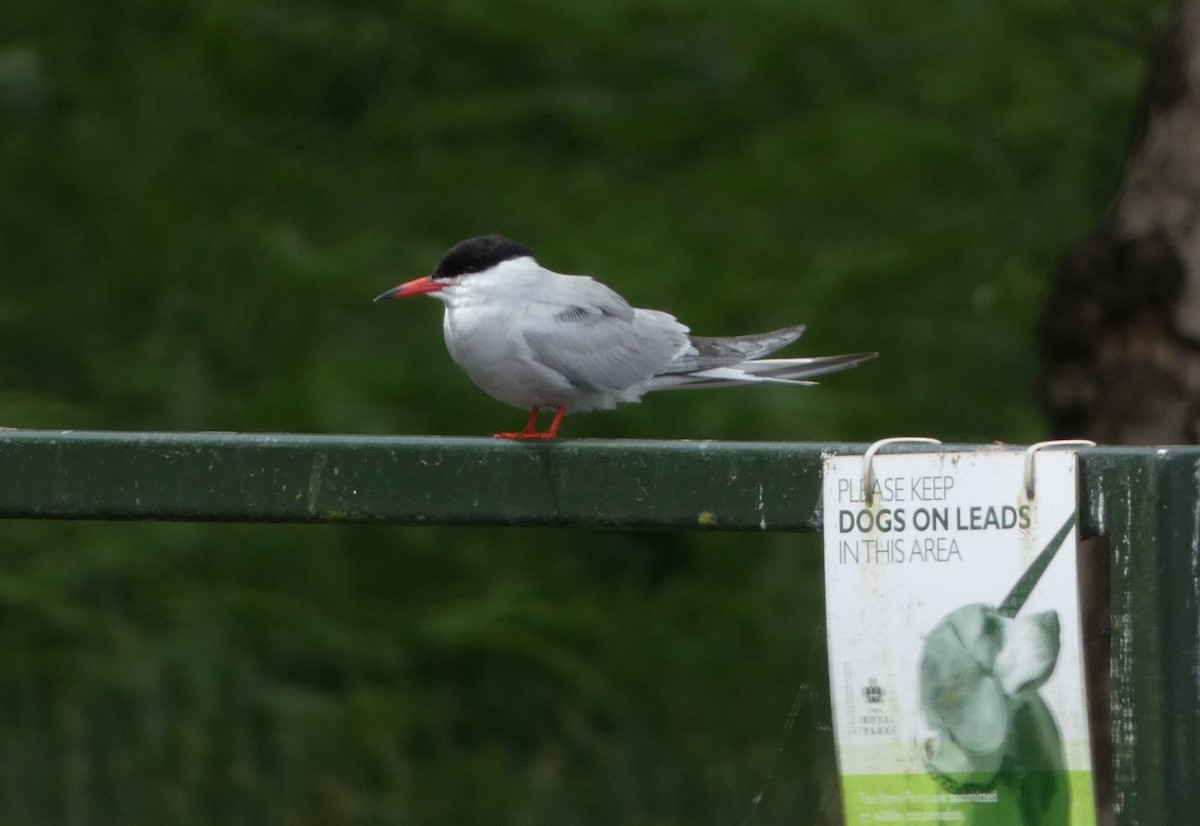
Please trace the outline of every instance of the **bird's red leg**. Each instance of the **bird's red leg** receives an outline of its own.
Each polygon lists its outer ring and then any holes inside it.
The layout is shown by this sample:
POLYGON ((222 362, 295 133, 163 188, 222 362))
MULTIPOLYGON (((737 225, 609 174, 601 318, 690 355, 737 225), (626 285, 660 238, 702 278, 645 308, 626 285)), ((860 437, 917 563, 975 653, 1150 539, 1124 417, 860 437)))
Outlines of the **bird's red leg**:
POLYGON ((557 432, 566 411, 566 407, 561 405, 557 407, 555 415, 550 427, 541 437, 547 439, 552 439, 556 438, 557 432))
POLYGON ((557 432, 566 411, 565 405, 557 407, 555 416, 548 430, 543 433, 536 432, 536 421, 540 408, 534 407, 525 429, 521 432, 503 433, 495 433, 496 438, 516 440, 550 440, 556 438, 557 432))
POLYGON ((517 440, 542 438, 542 435, 536 431, 536 422, 540 411, 540 407, 534 406, 531 411, 531 414, 523 431, 517 432, 503 432, 494 434, 494 438, 517 440))

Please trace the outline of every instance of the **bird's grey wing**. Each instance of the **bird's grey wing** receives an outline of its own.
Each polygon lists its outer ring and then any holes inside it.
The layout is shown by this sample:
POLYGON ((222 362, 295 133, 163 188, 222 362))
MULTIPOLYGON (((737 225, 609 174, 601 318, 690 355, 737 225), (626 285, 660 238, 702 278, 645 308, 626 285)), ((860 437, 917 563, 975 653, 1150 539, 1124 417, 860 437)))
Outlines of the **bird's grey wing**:
POLYGON ((796 325, 765 333, 730 337, 708 337, 690 336, 691 347, 678 355, 663 372, 667 374, 680 374, 727 366, 759 358, 777 350, 797 340, 804 333, 805 325, 796 325))
POLYGON ((527 308, 523 336, 538 361, 561 374, 577 387, 592 391, 625 390, 649 379, 664 369, 688 344, 687 328, 668 314, 655 311, 635 309, 615 292, 589 277, 566 277, 527 308))

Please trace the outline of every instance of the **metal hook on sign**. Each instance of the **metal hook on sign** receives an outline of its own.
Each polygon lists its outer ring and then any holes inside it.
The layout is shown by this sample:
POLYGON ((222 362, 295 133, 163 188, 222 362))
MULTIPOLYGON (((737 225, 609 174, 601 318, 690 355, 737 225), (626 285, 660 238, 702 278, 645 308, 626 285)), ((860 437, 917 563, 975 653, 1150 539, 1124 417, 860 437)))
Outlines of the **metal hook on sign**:
POLYGON ((1052 440, 1035 443, 1027 448, 1024 455, 1024 485, 1027 498, 1032 500, 1035 495, 1034 460, 1035 451, 1046 449, 1096 447, 1096 442, 1084 439, 1067 439, 1065 440, 1052 440))
POLYGON ((928 437, 889 437, 877 441, 870 445, 864 454, 863 482, 865 491, 865 503, 870 507, 873 499, 873 488, 876 481, 873 464, 874 457, 880 448, 890 444, 905 443, 940 444, 940 440, 928 437))

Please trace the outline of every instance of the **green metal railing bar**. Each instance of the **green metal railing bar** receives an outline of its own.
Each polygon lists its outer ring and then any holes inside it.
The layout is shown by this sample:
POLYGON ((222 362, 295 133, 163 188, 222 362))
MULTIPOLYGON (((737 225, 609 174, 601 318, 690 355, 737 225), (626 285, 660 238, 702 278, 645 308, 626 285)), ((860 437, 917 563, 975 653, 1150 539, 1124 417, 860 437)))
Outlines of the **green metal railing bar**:
POLYGON ((820 531, 821 455, 831 451, 862 452, 863 446, 786 443, 665 442, 574 440, 527 444, 492 439, 283 435, 76 432, 0 430, 0 517, 279 522, 363 522, 405 524, 542 525, 581 527, 820 531))

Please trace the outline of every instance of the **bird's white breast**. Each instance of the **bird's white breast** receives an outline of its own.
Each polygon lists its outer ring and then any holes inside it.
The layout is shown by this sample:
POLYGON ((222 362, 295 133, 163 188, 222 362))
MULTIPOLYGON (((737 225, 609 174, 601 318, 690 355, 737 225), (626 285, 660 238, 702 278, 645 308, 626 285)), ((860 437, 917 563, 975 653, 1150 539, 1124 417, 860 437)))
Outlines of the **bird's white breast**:
MULTIPOLYGON (((494 398, 522 408, 555 406, 568 403, 575 388, 561 374, 539 363, 522 334, 522 304, 508 300, 490 300, 480 291, 470 290, 447 296, 443 328, 444 338, 451 357, 474 383, 494 398)), ((438 296, 455 289, 451 288, 438 296)))

